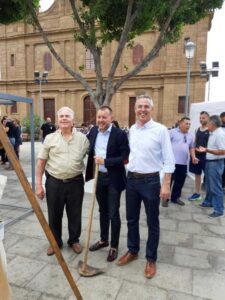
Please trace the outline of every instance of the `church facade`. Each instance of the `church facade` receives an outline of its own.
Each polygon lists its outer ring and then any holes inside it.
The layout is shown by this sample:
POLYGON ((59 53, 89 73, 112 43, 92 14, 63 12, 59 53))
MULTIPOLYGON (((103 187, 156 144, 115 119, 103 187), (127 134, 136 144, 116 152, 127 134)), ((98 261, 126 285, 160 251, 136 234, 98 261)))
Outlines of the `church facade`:
MULTIPOLYGON (((63 106, 70 106, 75 112, 75 123, 78 127, 83 123, 89 124, 95 122, 95 109, 87 93, 79 82, 75 80, 60 66, 44 43, 40 33, 31 25, 19 22, 6 26, 0 24, 0 92, 30 97, 34 100, 34 107, 35 113, 45 118, 50 116, 55 122, 57 110, 63 106), (34 71, 44 72, 48 71, 48 83, 36 84, 34 80, 34 71)), ((207 34, 210 28, 212 15, 191 26, 186 26, 180 40, 174 44, 169 44, 162 48, 156 59, 139 74, 125 82, 118 92, 114 96, 111 104, 115 118, 121 126, 130 126, 135 122, 134 105, 136 96, 144 92, 152 96, 154 103, 154 119, 170 127, 180 118, 184 115, 184 105, 186 89, 187 65, 184 49, 185 40, 191 39, 196 45, 195 55, 191 64, 190 95, 190 103, 203 102, 205 97, 205 85, 206 79, 200 77, 200 61, 206 60, 207 34)), ((95 76, 93 60, 90 54, 81 43, 74 41, 72 30, 74 24, 71 15, 69 0, 56 0, 46 12, 40 13, 39 19, 55 49, 70 67, 80 72, 88 81, 91 86, 95 87, 95 76)), ((120 63, 116 73, 116 79, 134 67, 150 49, 158 33, 149 31, 136 38, 132 49, 124 49, 120 63)), ((29 114, 29 109, 24 103, 11 106, 0 106, 0 114, 15 117, 21 120, 29 114)), ((116 42, 106 46, 103 52, 103 73, 106 79, 116 47, 116 42)))

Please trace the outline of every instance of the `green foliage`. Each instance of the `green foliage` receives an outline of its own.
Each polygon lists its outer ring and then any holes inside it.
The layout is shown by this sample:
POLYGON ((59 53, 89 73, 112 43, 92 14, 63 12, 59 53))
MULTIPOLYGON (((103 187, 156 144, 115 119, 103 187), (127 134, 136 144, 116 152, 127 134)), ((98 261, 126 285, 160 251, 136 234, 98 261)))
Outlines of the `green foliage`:
MULTIPOLYGON (((30 117, 25 117, 22 121, 22 132, 27 133, 31 134, 30 133, 30 128, 31 126, 30 117)), ((41 125, 41 120, 39 116, 35 114, 34 115, 34 131, 35 133, 39 133, 41 125)))
POLYGON ((84 71, 85 67, 84 65, 81 65, 78 67, 80 71, 84 71))
POLYGON ((123 65, 124 70, 126 71, 130 70, 129 69, 127 65, 123 65))
MULTIPOLYGON (((27 4, 27 0, 1 0, 0 3, 0 24, 5 24, 5 25, 18 21, 27 19, 29 16, 29 10, 27 4)), ((34 7, 38 9, 39 5, 40 0, 33 0, 32 2, 34 7)))
MULTIPOLYGON (((79 11, 81 20, 83 21, 86 31, 85 36, 81 34, 77 34, 77 39, 84 44, 86 44, 88 39, 91 44, 103 47, 105 44, 114 40, 119 40, 123 29, 126 17, 128 2, 128 0, 82 0, 83 6, 79 11), (93 26, 97 21, 99 25, 98 33, 93 26)), ((157 29, 160 31, 163 27, 171 11, 171 8, 174 4, 175 0, 134 0, 132 12, 136 14, 136 16, 133 27, 129 34, 127 42, 131 40, 136 36, 147 30, 153 30, 157 29)), ((178 40, 182 31, 183 26, 189 24, 193 24, 197 22, 208 14, 208 12, 217 8, 221 8, 224 0, 182 0, 172 19, 168 30, 165 36, 164 43, 172 42, 172 43, 178 40)))

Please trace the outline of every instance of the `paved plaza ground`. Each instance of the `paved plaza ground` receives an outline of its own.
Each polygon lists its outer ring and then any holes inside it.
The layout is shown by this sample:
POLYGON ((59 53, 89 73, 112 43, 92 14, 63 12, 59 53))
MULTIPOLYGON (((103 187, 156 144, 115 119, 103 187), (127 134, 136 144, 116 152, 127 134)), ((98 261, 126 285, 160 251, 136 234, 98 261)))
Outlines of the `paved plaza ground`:
MULTIPOLYGON (((183 207, 171 204, 168 208, 160 207, 160 221, 161 231, 156 276, 149 281, 144 277, 145 257, 145 250, 147 231, 145 212, 143 206, 140 218, 141 250, 139 254, 139 259, 126 266, 118 267, 115 262, 111 263, 106 263, 107 248, 89 254, 89 264, 96 267, 104 268, 106 272, 102 275, 90 278, 80 277, 77 271, 77 264, 84 254, 76 255, 66 246, 67 234, 67 220, 64 214, 63 229, 64 246, 62 253, 84 299, 89 300, 104 300, 108 299, 125 300, 200 300, 204 299, 225 300, 225 218, 215 220, 209 219, 207 215, 211 210, 198 207, 199 202, 190 202, 185 199, 192 193, 194 184, 192 178, 187 178, 182 198, 187 204, 183 207)), ((4 243, 7 256, 9 281, 12 288, 14 300, 52 300, 62 299, 71 300, 75 298, 55 257, 46 256, 48 242, 34 213, 33 213, 11 225, 6 227, 4 243)), ((0 165, 0 175, 7 176, 7 183, 0 204, 0 218, 9 221, 23 214, 30 205, 14 171, 7 171, 0 165)), ((125 213, 125 198, 123 193, 121 201, 121 212, 122 224, 119 253, 121 256, 126 250, 126 237, 127 231, 125 213)), ((21 148, 21 162, 28 179, 31 175, 30 154, 30 143, 24 143, 21 148)), ((83 229, 80 242, 84 244, 85 234, 91 197, 90 191, 91 187, 87 185, 83 207, 83 229)), ((98 210, 96 204, 91 240, 96 242, 99 238, 99 223, 98 210)), ((44 202, 41 207, 47 217, 46 203, 44 202)), ((36 153, 41 143, 36 143, 36 153)))

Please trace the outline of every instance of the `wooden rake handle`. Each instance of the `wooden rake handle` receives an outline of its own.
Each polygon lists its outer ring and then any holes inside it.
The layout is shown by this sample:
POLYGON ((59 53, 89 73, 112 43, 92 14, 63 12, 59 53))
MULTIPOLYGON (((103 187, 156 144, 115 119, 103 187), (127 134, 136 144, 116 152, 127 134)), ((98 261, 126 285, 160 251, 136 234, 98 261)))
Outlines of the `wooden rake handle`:
POLYGON ((89 217, 87 229, 87 234, 86 239, 84 252, 84 256, 83 271, 85 271, 87 264, 88 255, 89 247, 91 232, 92 224, 94 209, 95 204, 96 192, 98 177, 99 168, 99 164, 96 164, 95 168, 94 185, 93 183, 92 198, 91 207, 89 213, 89 217))

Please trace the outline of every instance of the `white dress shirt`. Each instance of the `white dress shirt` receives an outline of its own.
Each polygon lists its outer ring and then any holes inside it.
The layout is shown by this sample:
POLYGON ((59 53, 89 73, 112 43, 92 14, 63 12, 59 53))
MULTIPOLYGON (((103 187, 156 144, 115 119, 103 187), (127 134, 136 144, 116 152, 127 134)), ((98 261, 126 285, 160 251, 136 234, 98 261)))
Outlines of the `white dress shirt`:
POLYGON ((154 121, 152 119, 141 128, 136 122, 130 129, 129 133, 130 149, 129 162, 127 166, 127 169, 132 172, 136 172, 144 174, 158 172, 162 171, 165 173, 173 173, 175 168, 175 161, 170 140, 168 129, 163 125, 154 121))
MULTIPOLYGON (((210 132, 207 148, 211 150, 225 150, 225 133, 221 127, 218 128, 212 132, 210 132)), ((206 153, 206 159, 209 160, 214 160, 221 159, 225 158, 225 155, 217 155, 209 153, 206 153)))

